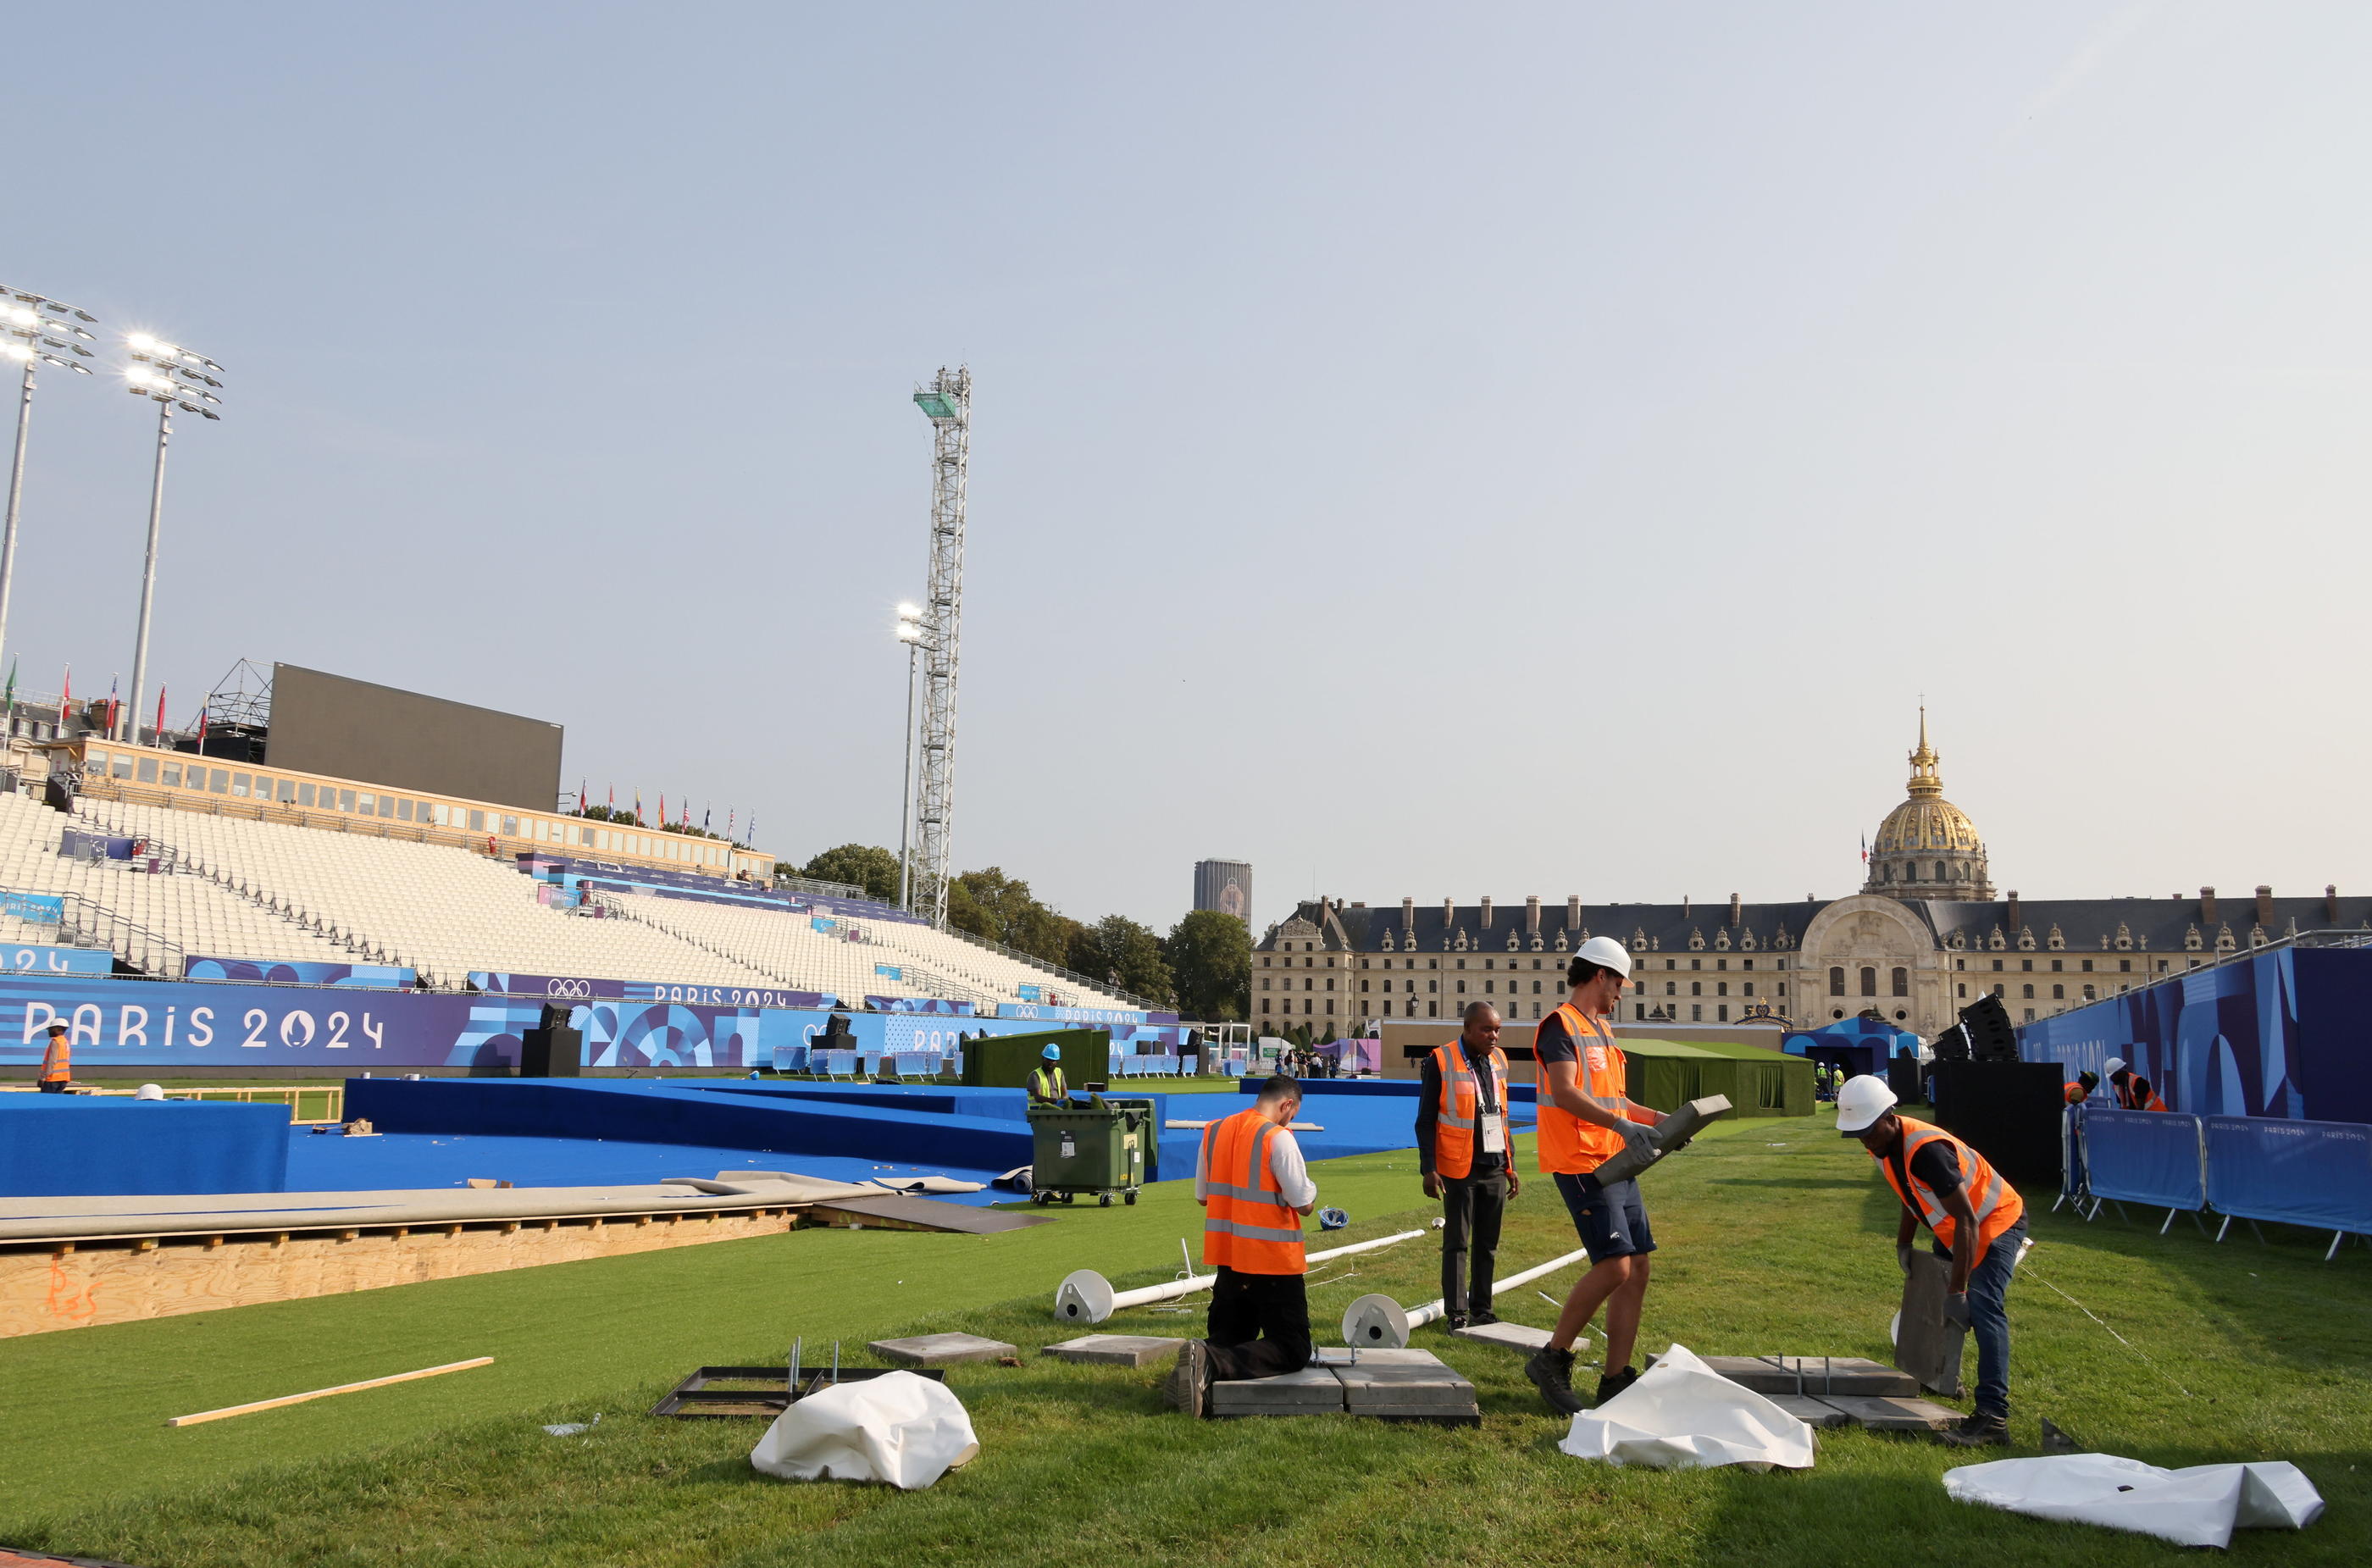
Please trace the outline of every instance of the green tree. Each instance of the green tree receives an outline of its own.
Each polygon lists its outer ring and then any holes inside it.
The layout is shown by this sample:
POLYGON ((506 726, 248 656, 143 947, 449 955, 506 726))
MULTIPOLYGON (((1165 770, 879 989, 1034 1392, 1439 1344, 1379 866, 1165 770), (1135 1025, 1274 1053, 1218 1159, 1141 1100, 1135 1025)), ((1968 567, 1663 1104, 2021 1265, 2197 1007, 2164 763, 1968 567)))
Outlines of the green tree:
POLYGON ((801 876, 860 887, 868 898, 894 902, 899 893, 900 869, 897 854, 885 848, 850 842, 819 853, 797 873, 801 876))
POLYGON ((1174 980, 1179 1008, 1183 1016, 1201 1022, 1231 1022, 1247 1018, 1250 1009, 1250 934, 1242 918, 1212 909, 1191 912, 1174 926, 1163 946, 1165 959, 1174 980))
POLYGON ((1116 913, 1081 930, 1071 946, 1069 966, 1095 984, 1110 983, 1158 1004, 1169 1005, 1173 997, 1173 978, 1164 957, 1160 939, 1150 929, 1116 913))

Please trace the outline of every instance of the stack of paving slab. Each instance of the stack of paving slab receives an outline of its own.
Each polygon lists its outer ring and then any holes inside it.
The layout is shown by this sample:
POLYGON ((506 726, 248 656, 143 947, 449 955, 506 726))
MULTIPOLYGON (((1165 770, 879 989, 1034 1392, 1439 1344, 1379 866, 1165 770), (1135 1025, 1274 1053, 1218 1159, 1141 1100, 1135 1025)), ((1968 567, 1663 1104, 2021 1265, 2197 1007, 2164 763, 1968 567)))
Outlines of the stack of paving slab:
POLYGON ((1207 1406, 1213 1417, 1344 1413, 1400 1421, 1417 1421, 1474 1426, 1482 1421, 1474 1388, 1430 1352, 1419 1349, 1359 1349, 1329 1346, 1319 1351, 1320 1364, 1291 1374, 1259 1379, 1213 1382, 1207 1406))
POLYGON ((1920 1398, 1920 1386, 1912 1374, 1863 1358, 1807 1356, 1712 1356, 1703 1358, 1711 1370, 1766 1398, 1815 1428, 1855 1424, 1875 1431, 1919 1432, 1941 1430, 1961 1419, 1959 1412, 1920 1398))

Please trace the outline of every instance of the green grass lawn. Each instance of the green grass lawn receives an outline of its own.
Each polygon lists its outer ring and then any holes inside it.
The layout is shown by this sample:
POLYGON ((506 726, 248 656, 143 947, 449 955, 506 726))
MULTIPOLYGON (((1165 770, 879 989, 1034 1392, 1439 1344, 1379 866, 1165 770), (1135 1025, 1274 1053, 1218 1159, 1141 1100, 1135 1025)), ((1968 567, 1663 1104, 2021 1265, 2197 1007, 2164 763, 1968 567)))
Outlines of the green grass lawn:
MULTIPOLYGON (((1169 1277, 1199 1216, 1183 1184, 1164 1184, 1133 1208, 1064 1210, 1059 1223, 994 1238, 820 1231, 0 1342, 0 1541, 163 1568, 244 1564, 1066 1564, 1494 1563, 1883 1565, 1937 1558, 2033 1565, 2166 1562, 2177 1550, 2142 1538, 2033 1521, 1948 1503, 1937 1478, 1963 1457, 1912 1438, 1824 1433, 1817 1469, 1804 1474, 1631 1471, 1567 1459, 1514 1355, 1419 1332, 1479 1386, 1484 1426, 1458 1432, 1338 1417, 1192 1423, 1160 1407, 1157 1370, 1063 1367, 1034 1353, 1068 1332, 1051 1319, 1052 1286, 1072 1267, 1099 1267, 1124 1286, 1169 1277), (1026 1365, 953 1370, 984 1450, 927 1493, 767 1481, 746 1465, 760 1423, 657 1422, 639 1413, 697 1364, 773 1361, 801 1333, 810 1359, 894 1333, 963 1329, 1016 1342, 1026 1365), (180 1431, 166 1416, 485 1353, 494 1367, 180 1431), (541 1423, 607 1416, 588 1437, 551 1439, 541 1423)), ((2371 1254, 2355 1248, 2327 1267, 2305 1237, 2227 1242, 2121 1225, 2111 1212, 2094 1225, 2038 1214, 2036 1249, 2014 1290, 2016 1434, 2029 1446, 2044 1414, 2093 1446, 2166 1465, 2277 1457, 2299 1462, 2331 1504, 2311 1531, 2240 1537, 2237 1557, 2333 1565, 2372 1557, 2371 1254), (2084 1303, 2147 1355, 2141 1361, 2043 1281, 2084 1303)), ((1896 1291, 1891 1199, 1862 1154, 1818 1120, 1728 1122, 1649 1179, 1659 1252, 1642 1343, 1719 1353, 1885 1355, 1896 1291)), ((1352 1239, 1424 1223, 1412 1155, 1401 1152, 1319 1164, 1323 1200, 1353 1213, 1352 1239)), ((1429 1238, 1316 1270, 1311 1297, 1324 1340, 1352 1297, 1377 1289, 1414 1304, 1436 1292, 1436 1251, 1429 1238)), ((1572 1249, 1572 1230, 1544 1179, 1517 1202, 1501 1255, 1505 1272, 1572 1249)), ((1120 1315, 1116 1331, 1194 1333, 1200 1311, 1120 1315)), ((1546 1324, 1553 1307, 1526 1286, 1499 1298, 1504 1317, 1546 1324)))

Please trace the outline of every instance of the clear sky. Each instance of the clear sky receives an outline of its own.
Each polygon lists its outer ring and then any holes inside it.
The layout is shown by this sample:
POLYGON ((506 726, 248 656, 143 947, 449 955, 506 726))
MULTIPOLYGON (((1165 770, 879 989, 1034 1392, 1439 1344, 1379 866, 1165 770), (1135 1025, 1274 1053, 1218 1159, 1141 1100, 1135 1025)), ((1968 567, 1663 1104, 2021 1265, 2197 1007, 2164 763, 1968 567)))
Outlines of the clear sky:
MULTIPOLYGON (((1071 914, 1174 921, 1201 855, 1251 859, 1262 924, 1312 889, 1365 900, 1841 895, 1858 881, 1857 842, 1900 797, 1923 691, 1949 791, 1989 839, 1996 882, 2036 897, 2372 885, 2360 800, 2372 759, 2359 693, 2372 336, 2370 9, 2357 5, 2032 5, 1441 6, 93 5, 45 12, 9 118, 13 192, 0 277, 201 348, 231 369, 226 420, 176 436, 156 652, 177 720, 238 656, 286 660, 564 722, 567 784, 759 814, 761 841, 794 860, 843 840, 896 842, 905 668, 890 610, 922 586, 929 429, 908 396, 941 363, 970 362, 977 382, 955 854, 961 867, 1000 863, 1071 914)), ((37 409, 10 640, 29 687, 128 685, 150 447, 146 404, 52 374, 37 409)))

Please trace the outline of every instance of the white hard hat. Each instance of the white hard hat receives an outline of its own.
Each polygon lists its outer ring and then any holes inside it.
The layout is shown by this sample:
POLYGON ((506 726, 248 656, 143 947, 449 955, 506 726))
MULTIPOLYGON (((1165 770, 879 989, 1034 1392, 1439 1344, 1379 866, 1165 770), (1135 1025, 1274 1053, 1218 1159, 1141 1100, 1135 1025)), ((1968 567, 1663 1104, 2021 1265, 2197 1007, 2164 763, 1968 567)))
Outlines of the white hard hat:
POLYGON ((2110 1057, 2105 1063, 2105 1074, 2112 1074, 2126 1068, 2128 1063, 2122 1058, 2115 1057, 2110 1057))
POLYGON ((153 1083, 141 1085, 135 1092, 135 1098, 142 1100, 163 1100, 164 1093, 159 1085, 153 1083))
POLYGON ((1837 1101, 1837 1128, 1841 1134, 1856 1135, 1866 1131, 1897 1103, 1897 1097, 1884 1078, 1863 1074, 1847 1079, 1839 1090, 1837 1101))
POLYGON ((1619 942, 1607 936, 1595 936, 1583 943, 1576 951, 1576 958, 1612 970, 1627 979, 1633 970, 1631 953, 1619 942))

